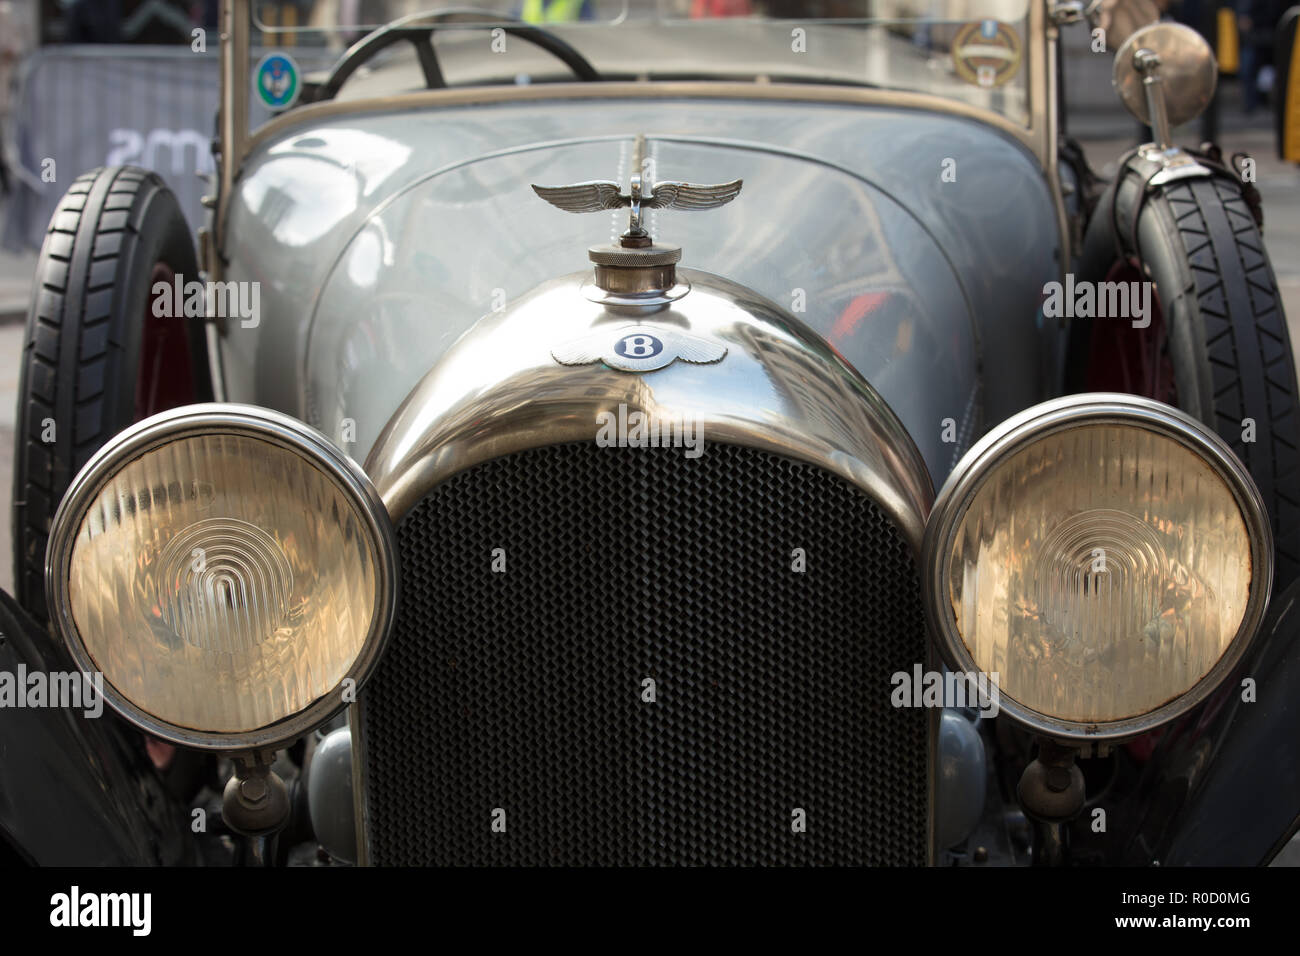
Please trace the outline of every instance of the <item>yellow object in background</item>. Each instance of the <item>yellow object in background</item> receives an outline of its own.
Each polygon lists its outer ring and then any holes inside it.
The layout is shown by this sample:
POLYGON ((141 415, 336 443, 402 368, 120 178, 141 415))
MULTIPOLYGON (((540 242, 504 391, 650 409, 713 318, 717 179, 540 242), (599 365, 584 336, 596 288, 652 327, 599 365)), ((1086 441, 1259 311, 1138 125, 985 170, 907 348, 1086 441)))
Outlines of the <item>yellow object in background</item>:
POLYGON ((1292 48, 1284 95, 1280 150, 1282 160, 1300 163, 1300 29, 1295 29, 1292 40, 1292 48))
POLYGON ((520 16, 525 22, 533 24, 576 21, 580 19, 584 0, 525 0, 520 16))
POLYGON ((1218 67, 1220 74, 1236 74, 1239 68, 1239 40, 1235 10, 1230 7, 1220 7, 1217 12, 1217 49, 1218 67))

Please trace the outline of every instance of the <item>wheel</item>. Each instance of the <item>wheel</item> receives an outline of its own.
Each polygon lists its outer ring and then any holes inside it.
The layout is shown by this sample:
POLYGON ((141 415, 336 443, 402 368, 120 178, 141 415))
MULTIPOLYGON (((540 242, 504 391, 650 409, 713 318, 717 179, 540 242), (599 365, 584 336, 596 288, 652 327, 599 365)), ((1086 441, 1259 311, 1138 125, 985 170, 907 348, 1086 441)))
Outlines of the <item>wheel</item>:
POLYGON ((1216 430, 1248 468, 1263 497, 1272 522, 1276 551, 1274 594, 1300 575, 1300 418, 1296 372, 1283 308, 1261 234, 1240 183, 1224 175, 1179 180, 1148 190, 1142 202, 1145 176, 1127 165, 1101 200, 1088 230, 1079 277, 1091 281, 1149 279, 1153 284, 1151 324, 1143 330, 1116 319, 1076 320, 1071 327, 1066 386, 1070 391, 1115 390, 1142 394, 1177 406, 1216 430))
POLYGON ((60 201, 53 216, 37 264, 35 291, 28 315, 21 363, 15 440, 14 511, 13 516, 15 597, 31 615, 46 622, 43 569, 50 522, 71 480, 96 450, 130 423, 171 407, 213 399, 203 320, 153 316, 153 283, 198 279, 199 269, 189 229, 175 197, 155 173, 130 167, 96 169, 79 177, 60 201))

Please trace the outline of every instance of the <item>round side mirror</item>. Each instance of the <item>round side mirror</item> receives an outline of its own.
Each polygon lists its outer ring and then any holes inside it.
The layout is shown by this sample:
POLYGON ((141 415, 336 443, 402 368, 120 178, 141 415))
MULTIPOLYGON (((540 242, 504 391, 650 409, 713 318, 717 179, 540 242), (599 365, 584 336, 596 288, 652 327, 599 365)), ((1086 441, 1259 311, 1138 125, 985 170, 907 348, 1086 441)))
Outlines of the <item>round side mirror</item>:
POLYGON ((1217 83, 1217 67, 1211 47, 1199 33, 1187 26, 1165 22, 1142 27, 1127 39, 1116 55, 1113 71, 1113 86, 1127 109, 1141 122, 1149 125, 1151 121, 1143 75, 1138 66, 1136 53, 1153 54, 1158 58, 1157 70, 1170 129, 1198 117, 1211 103, 1217 83))

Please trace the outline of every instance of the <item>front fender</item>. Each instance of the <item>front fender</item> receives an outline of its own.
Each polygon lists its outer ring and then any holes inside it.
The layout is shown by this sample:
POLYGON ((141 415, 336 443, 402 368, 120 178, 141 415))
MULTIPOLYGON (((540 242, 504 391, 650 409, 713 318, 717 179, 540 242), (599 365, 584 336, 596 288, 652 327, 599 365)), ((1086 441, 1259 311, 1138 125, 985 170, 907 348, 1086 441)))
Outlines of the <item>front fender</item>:
POLYGON ((1127 848, 1126 862, 1170 865, 1254 866, 1268 863, 1300 827, 1300 636, 1300 585, 1300 581, 1274 597, 1268 615, 1246 659, 1209 700, 1166 731, 1150 760, 1138 800, 1144 816, 1127 848), (1254 680, 1254 701, 1249 701, 1243 681, 1254 680))
MULTIPOLYGON (((105 707, 98 717, 87 717, 84 711, 52 707, 16 707, 6 702, 0 710, 0 840, 6 841, 24 862, 53 866, 186 864, 195 862, 195 851, 185 810, 169 795, 137 736, 105 707)), ((0 591, 0 674, 67 672, 76 670, 40 626, 27 615, 8 594, 0 591)))

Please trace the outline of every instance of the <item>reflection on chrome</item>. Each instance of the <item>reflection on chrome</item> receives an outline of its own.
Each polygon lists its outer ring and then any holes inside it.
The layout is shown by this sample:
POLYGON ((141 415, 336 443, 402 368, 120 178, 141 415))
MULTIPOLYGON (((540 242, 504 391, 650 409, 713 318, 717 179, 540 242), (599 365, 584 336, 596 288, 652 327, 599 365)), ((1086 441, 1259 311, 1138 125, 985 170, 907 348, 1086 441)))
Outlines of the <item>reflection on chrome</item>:
POLYGON ((1180 695, 1211 671, 1239 630, 1250 594, 1252 572, 1250 538, 1230 487, 1199 455, 1169 437, 1137 427, 1092 425, 1055 433, 1030 443, 1004 461, 972 498, 951 550, 950 599, 962 637, 979 669, 1002 672, 1002 691, 1032 709, 1072 721, 1112 721, 1143 714, 1180 695))
POLYGON ((590 272, 579 272, 543 284, 504 312, 486 315, 450 349, 413 390, 384 429, 367 459, 366 470, 396 523, 436 484, 482 460, 533 447, 594 439, 593 423, 612 415, 641 413, 646 427, 670 432, 675 423, 689 421, 712 442, 745 445, 813 463, 854 483, 879 502, 919 552, 933 494, 928 473, 909 434, 876 391, 822 341, 772 303, 722 278, 693 270, 679 270, 691 285, 690 293, 671 303, 642 309, 592 303, 579 292, 590 272), (612 344, 629 318, 666 336, 680 329, 719 357, 711 364, 675 363, 651 373, 633 374, 594 360, 585 365, 561 365, 552 353, 556 344, 604 334, 612 344))
POLYGON ((298 454, 271 442, 232 433, 186 437, 156 447, 123 467, 99 489, 73 542, 68 583, 71 614, 87 653, 112 687, 160 721, 210 732, 249 732, 297 713, 337 687, 359 656, 376 612, 376 553, 353 503, 333 479, 298 454), (212 498, 205 502, 191 493, 199 479, 211 485, 212 498))

